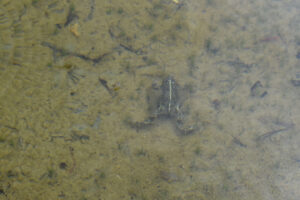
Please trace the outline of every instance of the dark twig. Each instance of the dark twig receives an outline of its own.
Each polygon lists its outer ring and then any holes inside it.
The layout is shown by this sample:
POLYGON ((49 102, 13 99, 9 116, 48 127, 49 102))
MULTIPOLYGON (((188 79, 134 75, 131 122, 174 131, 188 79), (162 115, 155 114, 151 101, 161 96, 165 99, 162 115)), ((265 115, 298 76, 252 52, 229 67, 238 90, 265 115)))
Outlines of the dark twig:
POLYGON ((113 94, 113 91, 109 88, 106 80, 99 78, 99 81, 102 85, 109 93, 111 96, 115 96, 113 94))
POLYGON ((137 49, 137 50, 130 46, 124 45, 125 44, 120 44, 120 47, 124 48, 125 50, 133 53, 137 55, 142 55, 144 53, 141 49, 137 49))
POLYGON ((78 53, 69 51, 62 48, 57 47, 54 45, 47 42, 42 42, 41 45, 49 48, 52 49, 55 56, 58 52, 61 56, 74 56, 86 61, 90 61, 94 63, 95 64, 99 63, 104 57, 110 54, 111 53, 105 53, 101 55, 97 56, 99 57, 92 58, 83 54, 78 53))
POLYGON ((263 141, 268 138, 269 138, 274 135, 287 130, 291 128, 292 127, 287 127, 283 128, 267 132, 257 137, 256 139, 257 143, 259 141, 263 141))
POLYGON ((239 145, 241 147, 242 147, 246 148, 247 146, 247 145, 241 142, 238 138, 234 137, 233 138, 233 143, 239 145))
POLYGON ((93 18, 95 7, 95 0, 90 0, 90 11, 88 15, 87 20, 92 20, 93 18))
POLYGON ((72 21, 79 18, 75 11, 74 7, 72 4, 69 9, 66 21, 64 25, 64 27, 68 26, 72 21))

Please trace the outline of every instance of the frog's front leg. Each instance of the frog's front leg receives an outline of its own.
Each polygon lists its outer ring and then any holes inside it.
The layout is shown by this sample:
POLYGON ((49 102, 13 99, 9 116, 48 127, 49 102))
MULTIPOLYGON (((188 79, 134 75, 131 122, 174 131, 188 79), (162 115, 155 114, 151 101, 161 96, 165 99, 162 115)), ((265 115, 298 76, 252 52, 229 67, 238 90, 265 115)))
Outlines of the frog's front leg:
POLYGON ((176 127, 182 136, 183 135, 189 135, 194 133, 198 128, 199 127, 195 124, 189 125, 187 125, 180 121, 179 123, 177 120, 176 125, 176 127))
POLYGON ((136 122, 128 120, 126 122, 130 127, 136 129, 137 131, 149 128, 149 127, 153 126, 155 119, 155 118, 156 117, 153 116, 149 117, 145 120, 141 122, 136 122))

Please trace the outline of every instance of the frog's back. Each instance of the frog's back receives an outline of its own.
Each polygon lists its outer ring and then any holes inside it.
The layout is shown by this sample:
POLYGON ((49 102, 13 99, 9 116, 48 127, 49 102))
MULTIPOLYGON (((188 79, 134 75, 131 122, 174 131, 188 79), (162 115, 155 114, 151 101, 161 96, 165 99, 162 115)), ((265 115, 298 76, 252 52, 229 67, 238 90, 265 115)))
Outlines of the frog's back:
POLYGON ((159 101, 159 112, 162 114, 167 115, 171 115, 171 116, 177 111, 178 103, 178 85, 172 76, 169 76, 163 80, 161 88, 162 92, 162 95, 159 101))

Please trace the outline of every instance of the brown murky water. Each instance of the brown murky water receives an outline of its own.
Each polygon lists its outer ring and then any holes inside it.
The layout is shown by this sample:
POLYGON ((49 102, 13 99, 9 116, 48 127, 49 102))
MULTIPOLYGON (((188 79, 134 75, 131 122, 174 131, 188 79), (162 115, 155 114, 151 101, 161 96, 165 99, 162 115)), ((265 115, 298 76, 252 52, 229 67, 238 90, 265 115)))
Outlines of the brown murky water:
POLYGON ((215 200, 219 199, 272 200, 290 199, 295 200, 300 196, 300 102, 300 5, 298 1, 256 0, 251 1, 231 0, 109 0, 1 0, 0 8, 0 199, 19 200, 46 199, 113 200, 117 199, 140 200, 215 200), (162 81, 169 75, 176 81, 176 96, 173 85, 162 85, 162 81), (194 127, 190 135, 177 130, 180 122, 186 127, 194 127), (165 111, 164 117, 160 117, 162 105, 177 110, 171 113, 165 111))

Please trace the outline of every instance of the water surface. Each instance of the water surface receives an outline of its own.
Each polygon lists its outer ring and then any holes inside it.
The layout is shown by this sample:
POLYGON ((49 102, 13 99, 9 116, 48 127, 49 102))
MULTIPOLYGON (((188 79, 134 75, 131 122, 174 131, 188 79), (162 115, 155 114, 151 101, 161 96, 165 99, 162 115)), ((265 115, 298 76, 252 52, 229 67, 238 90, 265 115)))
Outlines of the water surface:
POLYGON ((127 1, 119 0, 45 0, 1 0, 0 8, 0 199, 53 199, 108 200, 115 199, 148 200, 212 200, 223 199, 265 200, 298 199, 300 180, 300 138, 299 134, 300 108, 299 101, 300 87, 300 4, 295 0, 282 1, 274 0, 259 1, 223 0, 131 0, 127 1), (199 127, 191 134, 185 135, 178 132, 173 120, 159 119, 150 127, 136 129, 127 122, 145 122, 150 115, 151 99, 148 92, 150 88, 161 89, 160 84, 165 76, 172 76, 181 89, 180 98, 187 109, 184 116, 187 122, 195 122, 199 127))

